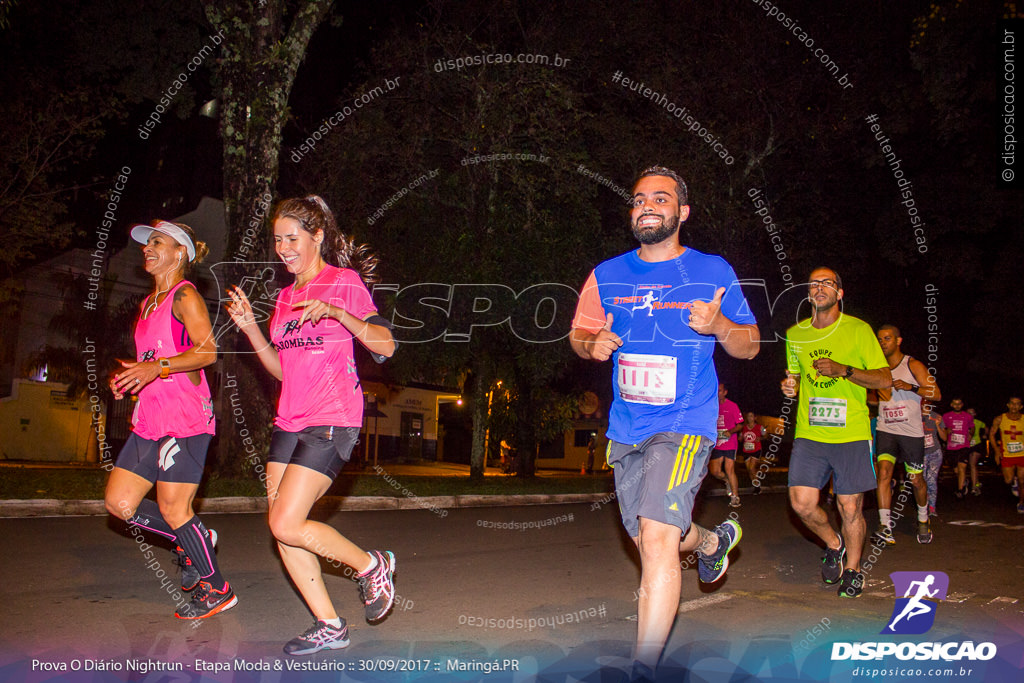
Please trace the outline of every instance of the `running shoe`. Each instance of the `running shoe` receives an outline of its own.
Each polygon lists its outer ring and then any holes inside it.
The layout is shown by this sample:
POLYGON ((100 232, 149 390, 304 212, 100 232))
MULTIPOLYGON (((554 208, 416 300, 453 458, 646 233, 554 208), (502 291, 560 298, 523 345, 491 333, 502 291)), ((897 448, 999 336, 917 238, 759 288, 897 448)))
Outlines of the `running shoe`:
POLYGON ((840 578, 843 573, 843 564, 846 554, 846 549, 845 542, 839 534, 840 544, 839 549, 832 549, 826 546, 825 553, 822 559, 822 566, 821 573, 823 581, 827 584, 835 584, 840 578))
POLYGON ((860 596, 863 590, 864 582, 864 575, 853 569, 846 569, 842 574, 838 592, 839 597, 854 598, 860 596))
POLYGON ((341 617, 341 624, 340 629, 323 621, 319 620, 302 634, 286 643, 283 649, 286 654, 297 656, 308 655, 326 649, 340 649, 349 646, 348 631, 346 621, 341 617))
MULTIPOLYGON (((181 571, 181 584, 182 590, 187 592, 193 590, 198 584, 201 578, 199 571, 194 565, 191 560, 180 546, 176 546, 175 552, 176 554, 175 564, 179 566, 181 571)), ((218 535, 214 529, 208 529, 209 536, 212 548, 216 547, 218 535)))
POLYGON ((1017 506, 1017 512, 1020 513, 1024 514, 1024 502, 1020 502, 1017 506))
POLYGON ((919 520, 918 524, 917 541, 921 544, 927 544, 932 542, 933 534, 928 521, 920 522, 919 520))
POLYGON ((730 499, 729 506, 735 508, 741 507, 741 501, 739 496, 732 496, 730 499))
POLYGON ((981 482, 974 484, 972 491, 971 490, 972 495, 976 496, 980 496, 981 494, 981 482))
POLYGON ((712 530, 718 537, 718 548, 708 556, 698 551, 696 552, 698 559, 698 573, 700 581, 704 583, 713 583, 724 575, 729 565, 728 554, 737 544, 742 536, 742 530, 739 524, 733 520, 728 520, 712 530))
POLYGON ((936 509, 934 506, 929 506, 928 511, 929 517, 932 518, 936 518, 938 517, 936 509))
POLYGON ((220 590, 213 589, 210 583, 201 580, 192 595, 191 601, 176 611, 175 616, 180 619, 202 619, 227 610, 236 605, 238 601, 229 584, 225 583, 224 588, 220 590))
POLYGON ((752 495, 760 495, 762 492, 762 485, 758 484, 753 484, 752 489, 753 487, 752 495))
POLYGON ((656 680, 654 670, 646 664, 635 659, 632 664, 632 668, 629 679, 630 683, 654 683, 656 680))
POLYGON ((364 575, 358 576, 360 593, 364 602, 366 618, 368 622, 378 621, 386 615, 393 605, 395 594, 393 576, 395 569, 395 557, 391 551, 382 552, 375 550, 370 552, 377 560, 376 566, 364 575))
POLYGON ((872 541, 878 545, 895 545, 895 539, 890 528, 880 524, 878 528, 872 537, 872 541))

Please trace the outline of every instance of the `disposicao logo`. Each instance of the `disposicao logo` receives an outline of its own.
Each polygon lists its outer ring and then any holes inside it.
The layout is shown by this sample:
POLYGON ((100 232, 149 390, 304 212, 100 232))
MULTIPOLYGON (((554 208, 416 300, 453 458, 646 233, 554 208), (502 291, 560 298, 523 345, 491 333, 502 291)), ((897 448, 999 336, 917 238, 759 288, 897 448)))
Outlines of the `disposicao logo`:
POLYGON ((931 629, 934 623, 938 602, 946 599, 949 583, 949 575, 939 571, 919 572, 902 571, 890 573, 897 596, 892 614, 888 623, 880 634, 922 634, 931 629))
MULTIPOLYGON (((905 571, 891 573, 896 596, 895 605, 885 627, 880 633, 884 635, 913 635, 927 633, 934 624, 938 603, 948 597, 949 575, 938 571, 915 572, 905 571)), ((879 660, 892 655, 900 660, 935 661, 986 661, 996 657, 997 647, 991 642, 975 643, 971 641, 959 642, 834 642, 831 654, 832 661, 845 660, 879 660)))

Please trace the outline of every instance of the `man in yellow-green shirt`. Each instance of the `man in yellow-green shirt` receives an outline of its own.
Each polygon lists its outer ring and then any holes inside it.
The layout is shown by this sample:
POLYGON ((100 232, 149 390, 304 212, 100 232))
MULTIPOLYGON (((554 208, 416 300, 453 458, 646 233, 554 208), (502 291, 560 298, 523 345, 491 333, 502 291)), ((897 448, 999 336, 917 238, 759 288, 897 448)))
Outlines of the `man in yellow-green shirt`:
POLYGON ((839 305, 844 295, 840 277, 833 269, 820 267, 810 273, 808 298, 814 311, 811 317, 789 328, 786 339, 787 377, 781 384, 784 395, 791 398, 799 396, 795 437, 789 468, 789 491, 791 505, 804 524, 826 544, 826 551, 822 561, 822 579, 828 584, 839 582, 838 594, 843 597, 858 597, 863 589, 864 578, 860 564, 866 533, 866 523, 862 513, 863 493, 877 486, 872 456, 870 420, 866 403, 866 390, 892 387, 891 373, 871 326, 855 317, 843 314, 839 305), (842 522, 842 535, 833 528, 826 512, 819 504, 820 490, 832 478, 842 522))

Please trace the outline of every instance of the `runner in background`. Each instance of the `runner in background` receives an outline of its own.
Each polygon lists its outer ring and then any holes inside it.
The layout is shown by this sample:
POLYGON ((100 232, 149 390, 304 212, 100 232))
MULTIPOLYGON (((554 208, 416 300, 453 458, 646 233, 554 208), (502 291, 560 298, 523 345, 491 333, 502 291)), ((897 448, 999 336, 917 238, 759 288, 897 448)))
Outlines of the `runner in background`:
POLYGON ((937 517, 937 501, 938 479, 943 461, 943 453, 942 442, 947 439, 948 433, 934 409, 934 404, 926 400, 924 404, 922 417, 924 434, 924 477, 927 488, 928 506, 929 517, 937 517))
POLYGON ((966 409, 973 419, 974 431, 969 446, 969 466, 973 485, 970 493, 976 496, 981 496, 981 482, 978 476, 978 467, 985 458, 988 445, 988 430, 986 424, 977 418, 976 409, 972 407, 966 409))
POLYGON ((751 479, 753 490, 753 496, 762 493, 763 477, 758 475, 761 462, 762 443, 767 435, 763 426, 756 422, 756 416, 751 410, 745 414, 739 435, 739 440, 742 445, 745 466, 751 479))
MULTIPOLYGON (((877 464, 877 495, 879 514, 879 527, 875 534, 875 540, 890 545, 896 543, 892 531, 894 524, 891 514, 893 490, 891 486, 895 466, 902 461, 917 507, 917 541, 923 544, 930 543, 933 536, 929 521, 927 487, 922 475, 924 468, 924 436, 921 407, 923 399, 939 401, 941 391, 923 363, 902 352, 901 347, 903 339, 898 328, 893 325, 882 325, 877 332, 878 343, 887 360, 892 377, 892 387, 877 390, 878 404, 877 438, 875 445, 877 464)), ((905 484, 899 496, 905 497, 905 484)))
POLYGON ((717 421, 717 438, 709 463, 709 474, 725 483, 730 500, 730 507, 740 507, 741 503, 738 493, 738 478, 735 471, 735 463, 737 451, 737 434, 742 426, 742 414, 736 403, 726 397, 728 392, 726 385, 720 382, 718 386, 718 395, 719 407, 717 421))
MULTIPOLYGON (((967 474, 970 457, 970 443, 973 437, 975 429, 973 417, 963 409, 963 401, 959 397, 953 399, 950 404, 952 410, 942 416, 943 424, 948 431, 947 450, 951 456, 955 458, 955 462, 957 477, 957 488, 956 495, 957 499, 962 499, 968 494, 967 474)), ((973 484, 977 483, 976 467, 972 472, 973 476, 973 484)))
MULTIPOLYGON (((1022 415, 1022 401, 1020 397, 1011 397, 1007 404, 1008 411, 996 417, 993 423, 989 438, 997 463, 1002 469, 1005 484, 1011 488, 1015 477, 1020 481, 1024 481, 1024 445, 1024 415, 1022 415)), ((1017 486, 1017 511, 1024 514, 1024 487, 1017 486)))

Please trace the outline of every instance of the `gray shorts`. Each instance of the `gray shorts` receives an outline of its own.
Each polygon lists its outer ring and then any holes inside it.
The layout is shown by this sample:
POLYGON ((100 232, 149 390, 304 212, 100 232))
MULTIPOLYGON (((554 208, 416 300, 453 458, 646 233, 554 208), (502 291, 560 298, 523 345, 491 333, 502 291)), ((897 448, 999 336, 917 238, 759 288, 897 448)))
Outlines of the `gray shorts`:
POLYGON ((830 475, 834 475, 833 490, 838 495, 851 495, 877 489, 876 476, 872 454, 872 444, 870 440, 866 440, 835 444, 818 442, 798 437, 794 442, 790 460, 788 486, 805 486, 820 489, 828 482, 830 475))
POLYGON ((610 440, 607 453, 608 463, 613 467, 616 494, 623 523, 629 535, 635 538, 639 533, 639 518, 643 517, 678 527, 683 535, 687 532, 692 520, 691 514, 696 494, 707 471, 708 458, 715 441, 702 436, 663 432, 650 437, 638 445, 624 444, 610 440))

